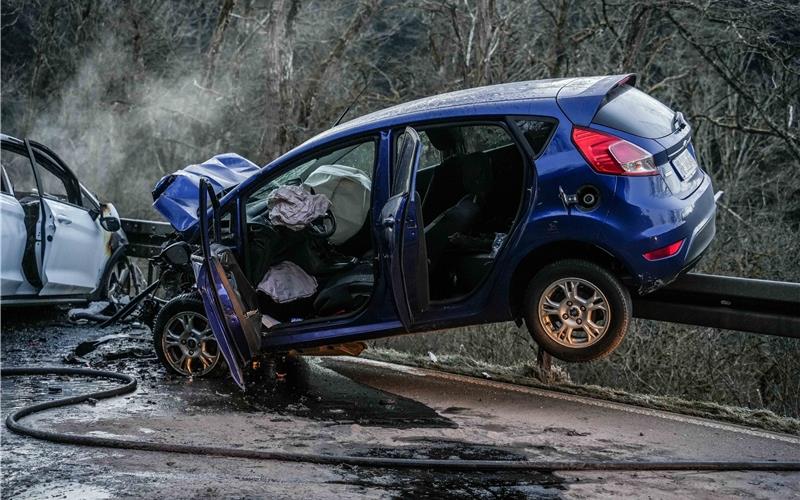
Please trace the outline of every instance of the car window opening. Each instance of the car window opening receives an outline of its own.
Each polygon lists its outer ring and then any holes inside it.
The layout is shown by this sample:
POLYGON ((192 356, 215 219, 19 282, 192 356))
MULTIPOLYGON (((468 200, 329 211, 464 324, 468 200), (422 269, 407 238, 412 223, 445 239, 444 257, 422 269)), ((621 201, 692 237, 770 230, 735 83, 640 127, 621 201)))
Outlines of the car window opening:
POLYGON ((447 301, 466 296, 476 289, 489 273, 494 260, 507 235, 511 231, 524 191, 524 161, 515 142, 503 127, 496 125, 455 125, 451 126, 438 126, 419 130, 423 148, 415 186, 421 196, 428 264, 430 297, 434 301, 447 301))
MULTIPOLYGON (((372 181, 377 149, 375 141, 371 139, 302 162, 272 180, 249 196, 245 205, 247 238, 246 265, 239 279, 246 279, 248 286, 236 286, 240 290, 251 287, 265 326, 349 314, 358 310, 368 302, 374 283, 373 258, 375 254, 370 233, 370 216, 372 181)), ((222 216, 223 242, 233 244, 229 212, 222 216)))

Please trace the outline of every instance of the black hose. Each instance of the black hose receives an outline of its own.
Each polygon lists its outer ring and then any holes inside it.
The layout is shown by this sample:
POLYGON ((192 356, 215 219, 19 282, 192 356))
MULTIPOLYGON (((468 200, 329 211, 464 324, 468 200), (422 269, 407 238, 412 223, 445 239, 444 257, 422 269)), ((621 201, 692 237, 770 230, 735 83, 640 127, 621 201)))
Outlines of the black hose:
POLYGON ((800 471, 800 462, 682 461, 648 462, 644 461, 546 461, 460 460, 412 459, 300 453, 221 447, 134 441, 85 435, 68 434, 34 428, 21 424, 20 420, 27 416, 50 409, 78 404, 90 400, 106 399, 134 392, 137 386, 137 380, 129 375, 105 371, 62 367, 14 367, 0 369, 0 376, 57 375, 72 375, 119 380, 125 384, 115 388, 62 398, 21 408, 8 415, 5 425, 13 432, 56 443, 123 449, 251 459, 384 468, 420 468, 442 471, 488 471, 523 470, 544 472, 561 471, 800 471))

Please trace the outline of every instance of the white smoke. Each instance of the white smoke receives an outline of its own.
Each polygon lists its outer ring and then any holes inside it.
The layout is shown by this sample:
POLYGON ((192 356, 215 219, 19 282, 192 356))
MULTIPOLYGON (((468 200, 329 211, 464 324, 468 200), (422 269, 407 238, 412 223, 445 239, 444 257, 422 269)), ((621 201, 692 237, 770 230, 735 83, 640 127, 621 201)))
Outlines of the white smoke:
POLYGON ((113 37, 108 37, 87 53, 72 78, 64 83, 59 94, 52 96, 40 106, 41 110, 35 117, 28 137, 48 145, 61 156, 87 186, 105 200, 113 202, 124 216, 151 217, 156 213, 148 208, 151 202, 150 191, 159 178, 188 164, 202 161, 214 154, 213 145, 197 143, 217 132, 226 102, 219 94, 202 89, 197 83, 201 78, 201 63, 192 60, 181 67, 172 67, 157 76, 139 71, 131 56, 131 50, 113 37))

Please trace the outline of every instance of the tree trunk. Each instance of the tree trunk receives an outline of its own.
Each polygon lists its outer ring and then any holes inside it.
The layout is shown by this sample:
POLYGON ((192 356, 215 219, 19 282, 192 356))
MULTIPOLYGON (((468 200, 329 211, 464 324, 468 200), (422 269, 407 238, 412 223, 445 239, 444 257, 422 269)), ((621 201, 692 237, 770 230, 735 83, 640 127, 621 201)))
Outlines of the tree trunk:
POLYGON ((264 161, 270 161, 287 148, 293 138, 290 132, 291 124, 286 122, 294 115, 292 111, 293 93, 293 46, 292 42, 293 26, 298 7, 298 0, 273 0, 269 10, 269 20, 265 28, 266 32, 264 50, 265 84, 265 126, 260 140, 259 151, 264 161))
POLYGON ((212 89, 216 69, 216 65, 218 54, 224 40, 224 34, 230 20, 230 15, 235 5, 235 0, 222 0, 220 10, 210 44, 206 57, 206 69, 203 84, 206 88, 212 89))

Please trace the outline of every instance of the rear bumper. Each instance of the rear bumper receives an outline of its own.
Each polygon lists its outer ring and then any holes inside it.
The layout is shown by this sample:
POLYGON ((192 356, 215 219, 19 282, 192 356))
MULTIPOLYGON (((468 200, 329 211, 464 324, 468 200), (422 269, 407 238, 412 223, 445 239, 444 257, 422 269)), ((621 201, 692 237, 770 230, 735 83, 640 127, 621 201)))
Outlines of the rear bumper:
POLYGON ((681 200, 671 196, 653 196, 653 191, 633 184, 639 179, 633 180, 609 215, 609 222, 613 219, 615 228, 627 223, 627 231, 609 232, 606 238, 606 243, 616 255, 620 255, 630 273, 629 284, 643 294, 659 289, 694 267, 712 242, 716 231, 715 219, 716 209, 712 183, 706 175, 701 185, 688 198, 681 200), (685 241, 678 252, 672 256, 652 261, 646 260, 642 254, 664 247, 680 240, 685 241))
POLYGON ((694 265, 702 256, 710 245, 716 233, 715 214, 716 214, 715 208, 703 223, 697 227, 692 236, 684 259, 687 265, 681 271, 686 271, 694 265))

